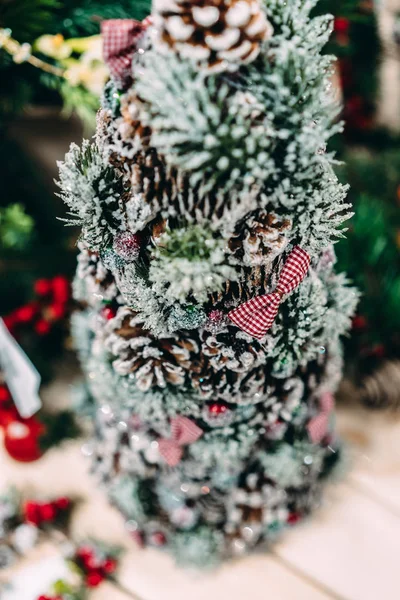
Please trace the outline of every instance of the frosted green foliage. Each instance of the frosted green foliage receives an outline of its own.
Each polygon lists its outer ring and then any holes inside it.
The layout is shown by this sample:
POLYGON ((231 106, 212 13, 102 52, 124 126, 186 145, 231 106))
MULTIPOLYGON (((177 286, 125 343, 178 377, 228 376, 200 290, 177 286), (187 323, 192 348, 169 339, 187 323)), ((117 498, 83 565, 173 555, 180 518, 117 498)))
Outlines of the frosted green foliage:
POLYGON ((348 286, 348 282, 344 276, 331 274, 324 280, 319 279, 313 271, 311 274, 287 300, 281 307, 276 320, 272 328, 272 335, 267 341, 271 356, 274 360, 274 375, 278 377, 290 376, 300 365, 304 365, 326 351, 326 344, 336 344, 340 336, 348 331, 359 297, 356 290, 348 286))
POLYGON ((206 302, 209 293, 221 290, 226 280, 237 280, 237 271, 225 263, 226 257, 224 250, 225 243, 223 239, 217 239, 208 231, 197 225, 183 229, 178 229, 165 233, 161 236, 157 247, 154 251, 149 270, 149 278, 153 283, 153 289, 157 294, 173 301, 186 302, 191 296, 198 302, 206 302))
POLYGON ((81 312, 75 311, 71 317, 71 332, 74 343, 74 347, 77 352, 82 364, 86 364, 90 357, 92 344, 94 335, 92 330, 90 327, 91 310, 81 312))
POLYGON ((172 551, 179 565, 201 568, 209 568, 217 566, 220 561, 220 554, 223 547, 223 534, 215 528, 210 528, 203 526, 188 532, 179 532, 174 535, 171 540, 172 551))
POLYGON ((60 181, 56 183, 61 189, 60 196, 70 209, 71 219, 67 220, 68 225, 80 225, 82 229, 82 240, 93 250, 99 250, 107 244, 122 226, 121 197, 123 190, 122 179, 108 162, 107 158, 101 153, 96 145, 84 140, 81 149, 76 144, 72 144, 64 162, 58 162, 60 181))
POLYGON ((258 104, 253 95, 240 90, 233 94, 229 84, 220 82, 219 78, 197 70, 194 64, 180 60, 173 52, 162 55, 153 51, 147 51, 140 69, 141 76, 137 81, 136 87, 138 95, 144 102, 139 119, 152 127, 152 142, 169 163, 191 174, 190 181, 192 186, 202 181, 202 194, 219 186, 231 187, 236 182, 252 183, 265 179, 273 170, 273 163, 269 157, 270 139, 269 122, 263 114, 263 106, 258 104))
POLYGON ((323 460, 325 455, 324 449, 319 449, 313 444, 306 442, 295 442, 294 445, 286 443, 280 444, 275 452, 260 453, 259 458, 260 462, 265 470, 265 475, 270 479, 276 482, 282 487, 299 487, 303 485, 312 472, 315 478, 321 472, 323 460))
POLYGON ((344 202, 349 186, 340 184, 330 165, 326 162, 317 167, 315 173, 315 180, 307 183, 297 183, 289 178, 285 178, 277 184, 272 193, 261 195, 261 204, 267 209, 271 207, 278 211, 284 211, 284 215, 290 215, 293 220, 293 226, 292 235, 299 240, 299 244, 313 254, 324 248, 330 243, 334 242, 343 237, 345 229, 341 225, 353 215, 349 210, 351 205, 344 202))
POLYGON ((111 501, 115 502, 129 520, 130 519, 140 522, 145 521, 146 515, 142 503, 139 497, 138 490, 140 483, 136 480, 128 476, 121 476, 113 482, 110 488, 109 494, 111 501))

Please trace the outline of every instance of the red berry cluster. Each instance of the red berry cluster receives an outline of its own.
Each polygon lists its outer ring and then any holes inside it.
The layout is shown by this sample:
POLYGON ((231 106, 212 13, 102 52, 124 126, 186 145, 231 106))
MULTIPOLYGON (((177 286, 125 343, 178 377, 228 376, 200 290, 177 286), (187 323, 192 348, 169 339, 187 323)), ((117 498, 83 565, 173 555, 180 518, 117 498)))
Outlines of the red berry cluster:
POLYGON ((93 547, 89 545, 84 545, 77 549, 74 559, 74 561, 84 574, 85 582, 87 587, 96 587, 102 583, 106 579, 115 572, 117 565, 117 561, 114 557, 110 556, 103 557, 98 555, 93 547))
POLYGON ((61 497, 51 502, 40 503, 35 501, 26 501, 23 507, 23 515, 25 522, 39 527, 43 525, 53 523, 62 516, 65 516, 71 505, 71 500, 66 497, 61 497))
POLYGON ((56 595, 58 596, 54 596, 43 595, 39 596, 37 600, 63 600, 62 596, 56 595))
POLYGON ((18 335, 19 331, 27 326, 32 327, 37 334, 41 336, 45 336, 51 331, 53 326, 60 321, 66 316, 71 295, 70 286, 68 281, 65 277, 60 275, 50 279, 39 279, 35 282, 34 287, 35 299, 16 309, 3 319, 10 332, 14 335, 18 335))

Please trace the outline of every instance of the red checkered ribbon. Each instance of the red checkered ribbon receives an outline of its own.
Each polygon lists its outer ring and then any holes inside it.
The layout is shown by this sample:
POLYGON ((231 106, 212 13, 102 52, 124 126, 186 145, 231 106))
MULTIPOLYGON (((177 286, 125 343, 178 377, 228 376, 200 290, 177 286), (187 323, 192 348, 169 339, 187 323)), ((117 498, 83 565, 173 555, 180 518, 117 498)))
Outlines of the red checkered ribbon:
POLYGON ((320 404, 321 412, 310 420, 307 426, 307 428, 310 438, 313 443, 320 443, 325 438, 329 431, 329 424, 331 413, 333 412, 335 404, 333 395, 329 392, 322 393, 320 400, 320 404))
POLYGON ((103 39, 103 53, 104 59, 109 68, 112 77, 117 84, 124 88, 129 84, 132 78, 131 70, 133 57, 138 49, 138 44, 144 32, 152 21, 149 17, 142 22, 130 19, 113 19, 103 21, 101 26, 103 39))
POLYGON ((180 416, 171 419, 171 438, 163 438, 158 441, 160 455, 162 456, 169 466, 176 466, 180 461, 183 455, 183 447, 191 444, 198 440, 203 435, 203 431, 192 421, 185 417, 180 416))
POLYGON ((272 293, 254 298, 241 305, 227 314, 232 322, 245 332, 259 339, 263 338, 272 325, 277 315, 283 298, 297 287, 305 277, 309 268, 310 262, 310 257, 308 253, 298 246, 296 246, 289 256, 281 272, 276 289, 272 293))

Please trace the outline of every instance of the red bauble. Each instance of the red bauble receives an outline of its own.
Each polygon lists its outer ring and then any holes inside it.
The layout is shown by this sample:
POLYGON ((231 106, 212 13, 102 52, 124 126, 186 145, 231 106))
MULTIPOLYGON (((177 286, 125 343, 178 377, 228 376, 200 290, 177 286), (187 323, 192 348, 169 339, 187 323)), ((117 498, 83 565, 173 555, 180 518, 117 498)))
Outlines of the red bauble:
POLYGON ((23 419, 11 421, 4 426, 4 446, 9 455, 14 459, 20 462, 31 462, 39 459, 43 455, 39 443, 40 436, 44 431, 43 425, 33 417, 29 419, 23 419))
POLYGON ((51 292, 52 288, 52 284, 50 280, 46 279, 38 279, 34 284, 34 290, 37 295, 42 296, 48 295, 51 292))
POLYGON ((91 572, 86 575, 86 584, 87 586, 92 588, 97 587, 101 583, 103 582, 105 578, 103 574, 99 571, 97 570, 91 572))

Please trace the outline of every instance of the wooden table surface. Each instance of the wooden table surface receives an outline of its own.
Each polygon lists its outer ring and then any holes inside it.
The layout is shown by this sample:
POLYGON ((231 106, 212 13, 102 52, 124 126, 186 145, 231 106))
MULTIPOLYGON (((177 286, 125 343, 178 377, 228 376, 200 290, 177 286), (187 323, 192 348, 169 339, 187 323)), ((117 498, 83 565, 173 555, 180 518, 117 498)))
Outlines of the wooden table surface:
MULTIPOLYGON (((342 436, 348 445, 349 464, 342 481, 331 483, 326 492, 324 505, 308 522, 290 531, 269 554, 254 555, 229 563, 212 573, 193 573, 177 568, 169 556, 160 551, 139 549, 127 534, 120 514, 108 505, 105 496, 87 473, 88 465, 81 452, 82 441, 74 441, 52 450, 36 463, 24 465, 10 460, 1 450, 0 457, 0 489, 14 483, 23 492, 53 496, 60 494, 77 495, 85 499, 75 512, 72 523, 72 537, 79 539, 89 535, 123 545, 127 548, 119 573, 120 583, 136 598, 143 600, 372 600, 400 600, 400 416, 390 412, 376 413, 354 407, 338 409, 338 423, 342 436)), ((68 396, 69 382, 59 379, 45 390, 44 397, 47 404, 63 404, 68 396)), ((129 595, 106 583, 92 594, 92 600, 125 600, 129 595)), ((54 551, 49 543, 33 552, 11 571, 0 574, 2 581, 23 567, 54 551)), ((63 376, 69 380, 68 372, 63 376)))

